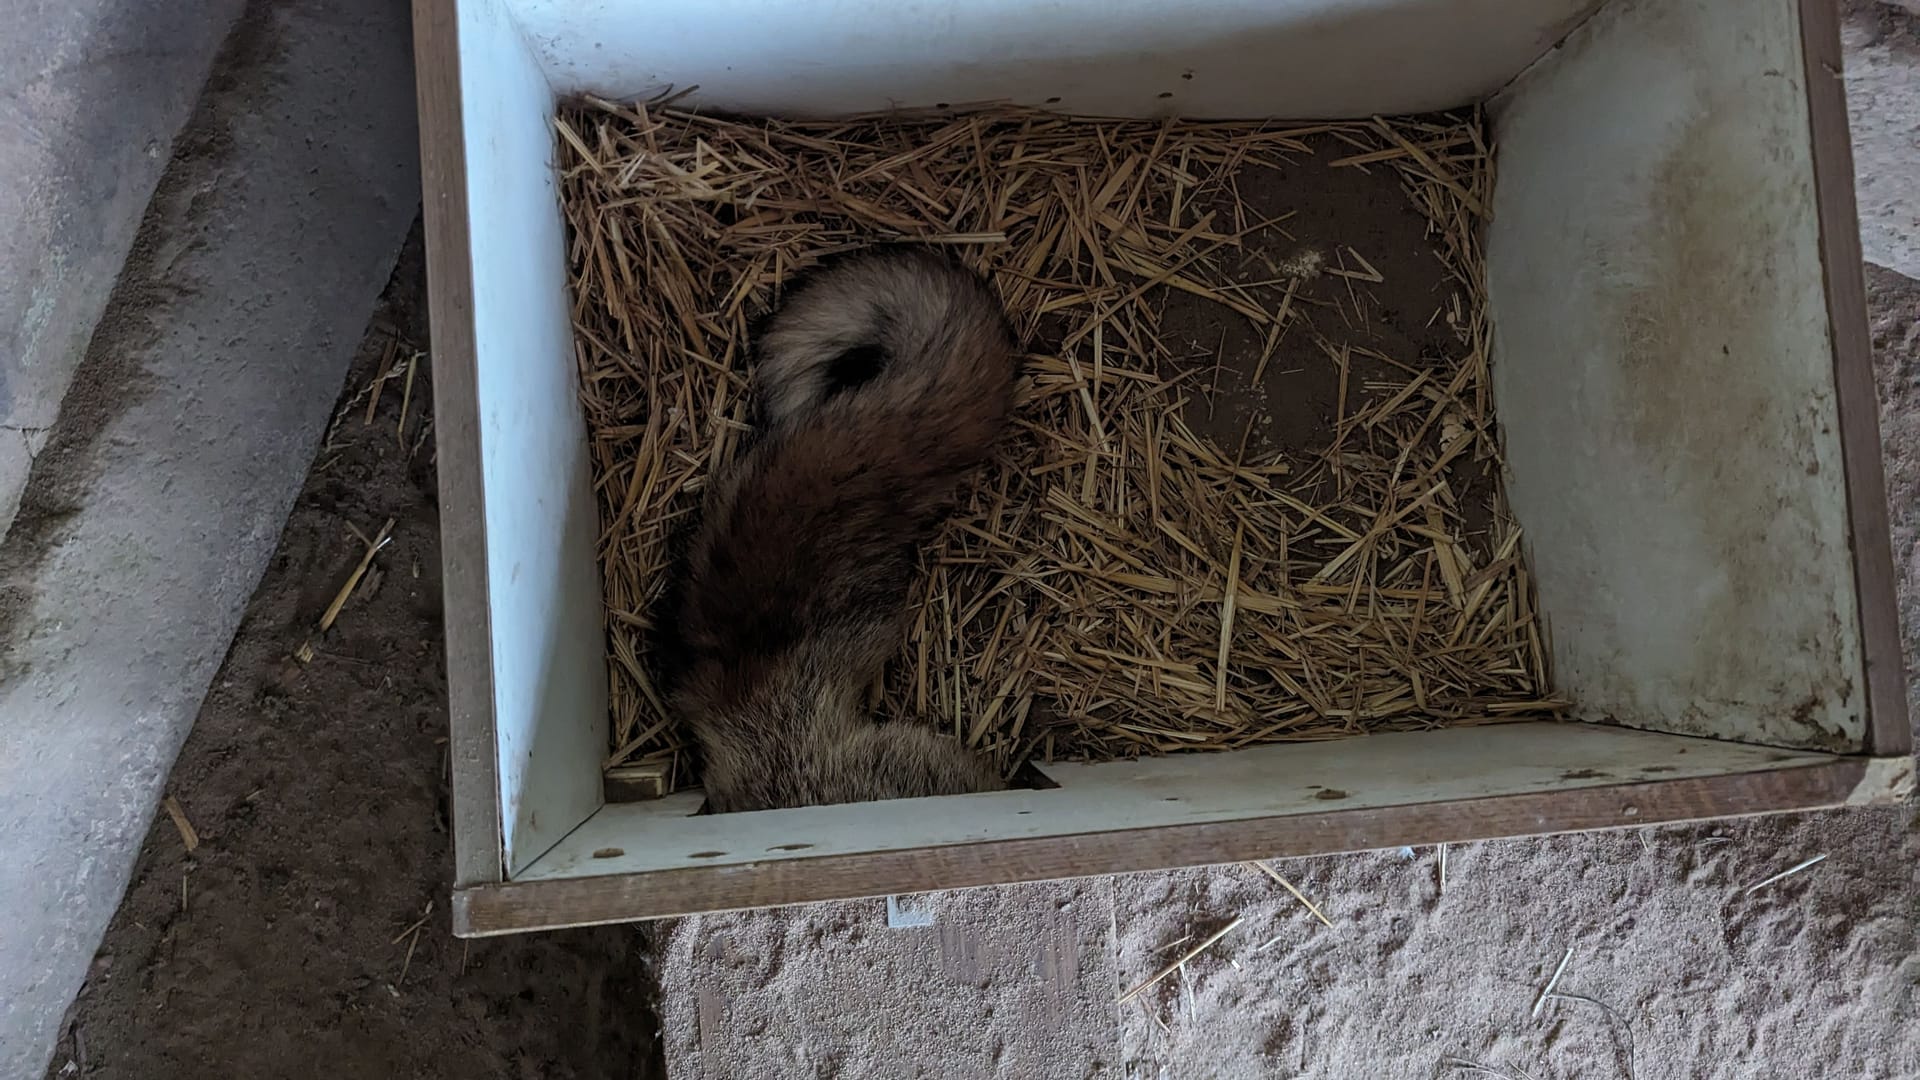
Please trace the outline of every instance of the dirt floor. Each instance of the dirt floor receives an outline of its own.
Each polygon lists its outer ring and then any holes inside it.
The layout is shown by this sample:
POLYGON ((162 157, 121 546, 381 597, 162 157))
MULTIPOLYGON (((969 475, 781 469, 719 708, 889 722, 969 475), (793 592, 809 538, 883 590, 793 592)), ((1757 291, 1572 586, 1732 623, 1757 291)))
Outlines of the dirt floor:
POLYGON ((172 774, 168 791, 199 841, 192 852, 168 813, 159 814, 48 1075, 143 1078, 274 1077, 648 1078, 664 1075, 653 1036, 643 931, 619 928, 462 943, 449 935, 446 904, 452 869, 437 517, 431 437, 418 444, 431 394, 423 361, 408 392, 404 361, 428 347, 421 248, 416 229, 354 366, 333 432, 293 510, 279 547, 172 774), (315 626, 389 517, 393 536, 323 639, 315 626), (392 341, 396 373, 369 393, 392 341), (311 639, 317 651, 305 664, 294 656, 311 639))
MULTIPOLYGON (((373 385, 385 359, 428 348, 417 237, 350 376, 341 414, 171 780, 170 794, 197 842, 161 813, 47 1075, 163 1080, 233 1076, 592 1078, 707 1077, 1443 1078, 1920 1078, 1920 836, 1911 808, 1451 847, 1410 850, 1272 864, 1326 914, 1327 926, 1263 872, 1242 866, 910 898, 933 925, 893 929, 879 901, 470 943, 451 938, 444 906, 451 869, 434 474, 426 423, 426 367, 373 385), (387 518, 394 536, 323 639, 314 628, 387 518), (1235 918, 1242 922, 1216 945, 1118 1011, 1111 1001, 1235 918), (1825 860, 1757 891, 1748 887, 1816 855, 1825 860), (1540 995, 1565 958, 1553 998, 1540 995)), ((1912 660, 1920 618, 1920 283, 1868 269, 1901 605, 1912 660)))

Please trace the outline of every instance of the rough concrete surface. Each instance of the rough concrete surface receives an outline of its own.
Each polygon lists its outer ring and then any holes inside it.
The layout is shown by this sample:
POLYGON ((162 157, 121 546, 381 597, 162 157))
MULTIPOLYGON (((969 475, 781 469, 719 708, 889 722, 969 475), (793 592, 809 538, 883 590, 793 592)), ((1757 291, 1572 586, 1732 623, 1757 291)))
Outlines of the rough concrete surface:
POLYGON ((0 909, 8 920, 0 944, 0 1076, 37 1072, 125 884, 164 780, 281 528, 373 299, 377 296, 418 201, 407 6, 390 0, 292 0, 254 5, 233 34, 149 209, 135 245, 0 553, 0 841, 0 909))
POLYGON ((1281 887, 1245 867, 1126 878, 1116 884, 1117 949, 1124 982, 1147 977, 1160 945, 1243 915, 1242 930, 1121 1016, 1128 1078, 1226 1077, 1471 1077, 1475 1065, 1506 1077, 1672 1079, 1805 1077, 1899 1080, 1920 1075, 1920 1030, 1909 1021, 1917 1005, 1913 898, 1920 893, 1920 842, 1901 811, 1875 810, 1623 833, 1453 846, 1442 893, 1434 848, 1275 864, 1334 924, 1320 925, 1281 887), (1747 896, 1745 888, 1820 853, 1827 861, 1747 896), (1532 1008, 1569 948, 1574 952, 1555 990, 1566 996, 1532 1008))
MULTIPOLYGON (((1889 501, 1890 535, 1894 561, 1902 586, 1899 595, 1901 619, 1907 637, 1907 693, 1910 717, 1920 724, 1920 664, 1916 664, 1913 636, 1920 625, 1920 281, 1870 265, 1866 273, 1877 382, 1879 389, 1881 439, 1889 501)), ((1920 920, 1920 896, 1914 897, 1915 915, 1920 920)))
POLYGON ((1914 902, 1920 891, 1920 841, 1901 811, 1874 811, 1451 847, 1443 890, 1437 849, 1272 863, 1331 920, 1324 926, 1286 889, 1252 866, 1134 875, 1063 887, 1026 887, 1019 902, 994 909, 966 892, 923 898, 936 916, 931 929, 887 930, 879 901, 681 921, 666 938, 661 968, 664 1039, 674 1078, 739 1076, 1237 1078, 1636 1078, 1640 1080, 1801 1077, 1907 1080, 1920 1074, 1914 902), (1238 918, 1238 928, 1125 1006, 1084 1015, 1034 1005, 1051 971, 1073 972, 1075 993, 1111 1003, 1238 918), (1087 937, 1078 956, 1055 959, 1057 925, 1071 917, 1087 937), (1819 853, 1825 862, 1747 896, 1746 886, 1819 853), (1557 998, 1533 1007, 1569 948, 1557 998), (957 976, 951 957, 973 953, 1015 962, 975 963, 957 976), (822 999, 859 1003, 857 1009, 825 1009, 822 999))
POLYGON ((1026 1077, 1065 1080, 1115 1075, 1123 1053, 1113 1001, 1118 983, 1113 937, 1113 881, 1094 879, 901 898, 932 925, 890 926, 886 901, 870 900, 812 906, 787 913, 724 914, 679 920, 668 927, 660 948, 661 1019, 664 1047, 673 1080, 730 1080, 737 1077, 1026 1077))
POLYGON ((11 521, 32 462, 51 433, 62 397, 105 305, 177 133, 191 112, 215 54, 242 7, 243 0, 179 4, 158 0, 17 0, 0 11, 0 284, 0 413, 0 535, 11 521))
POLYGON ((1856 171, 1856 188, 1864 255, 1868 261, 1912 277, 1920 277, 1920 0, 1893 0, 1904 7, 1889 6, 1886 0, 1844 0, 1843 44, 1845 49, 1845 77, 1856 171))

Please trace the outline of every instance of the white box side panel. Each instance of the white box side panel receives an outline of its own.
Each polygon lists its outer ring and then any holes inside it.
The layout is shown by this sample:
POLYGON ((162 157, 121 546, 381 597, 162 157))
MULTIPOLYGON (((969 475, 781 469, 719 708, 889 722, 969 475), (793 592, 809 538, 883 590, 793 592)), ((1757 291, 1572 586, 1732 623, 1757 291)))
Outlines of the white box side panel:
POLYGON ((1541 722, 1396 733, 1311 744, 1260 746, 1222 754, 1185 754, 1127 762, 1046 766, 1059 788, 690 817, 703 802, 696 791, 649 802, 610 804, 519 877, 523 881, 660 871, 1006 840, 1017 840, 1449 801, 1787 768, 1833 760, 1825 756, 1606 727, 1541 722))
POLYGON ((1791 0, 1619 0, 1602 10, 1494 103, 1500 170, 1487 246, 1495 396, 1510 467, 1507 493, 1526 534, 1552 639, 1557 683, 1590 719, 1774 745, 1853 750, 1862 744, 1866 704, 1797 12, 1791 0))
POLYGON ((1094 115, 1230 117, 1346 117, 1450 108, 1485 98, 1522 70, 1594 6, 1593 0, 981 0, 970 3, 905 3, 875 0, 661 2, 657 0, 511 0, 518 18, 560 93, 589 91, 619 99, 698 84, 701 104, 732 111, 778 115, 827 115, 889 108, 1002 99, 1094 115))
POLYGON ((497 749, 506 868, 510 877, 592 813, 600 804, 599 766, 607 746, 605 651, 595 547, 597 529, 565 288, 564 237, 554 166, 551 90, 525 41, 498 0, 463 0, 460 9, 461 86, 464 109, 482 467, 485 493, 497 749))

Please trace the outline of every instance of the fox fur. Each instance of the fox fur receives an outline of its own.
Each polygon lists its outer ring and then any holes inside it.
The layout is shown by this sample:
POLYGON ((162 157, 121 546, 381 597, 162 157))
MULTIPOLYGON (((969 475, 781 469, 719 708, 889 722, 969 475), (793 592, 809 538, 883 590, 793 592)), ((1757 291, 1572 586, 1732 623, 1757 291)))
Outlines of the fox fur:
POLYGON ((908 596, 920 550, 943 524, 969 475, 988 459, 1009 420, 1018 370, 1014 341, 997 298, 981 279, 944 256, 915 248, 871 249, 814 272, 792 291, 761 332, 755 374, 759 436, 711 485, 686 560, 676 616, 680 672, 670 700, 699 742, 709 810, 721 812, 994 790, 1005 786, 993 764, 914 717, 878 721, 866 707, 867 692, 906 637, 908 596))

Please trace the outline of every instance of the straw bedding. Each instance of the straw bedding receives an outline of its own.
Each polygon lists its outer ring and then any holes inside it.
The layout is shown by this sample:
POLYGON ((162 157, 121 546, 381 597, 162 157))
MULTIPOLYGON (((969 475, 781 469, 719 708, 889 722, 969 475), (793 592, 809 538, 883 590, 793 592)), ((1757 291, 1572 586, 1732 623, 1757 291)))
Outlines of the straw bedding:
POLYGON ((834 252, 898 240, 947 245, 992 277, 1026 346, 1026 380, 1016 428, 925 561, 910 635, 875 701, 881 716, 925 716, 1011 769, 1028 758, 1094 760, 1556 714, 1520 536, 1498 497, 1498 445, 1489 396, 1479 234, 1491 184, 1491 151, 1478 113, 1312 125, 1086 120, 1008 106, 801 123, 725 119, 653 105, 583 101, 557 116, 577 350, 601 520, 613 739, 607 764, 660 763, 674 787, 698 782, 686 740, 666 713, 649 646, 678 533, 697 515, 704 478, 749 436, 749 331, 793 274, 834 252), (1423 219, 1436 287, 1419 354, 1381 323, 1384 253, 1355 242, 1300 248, 1291 214, 1241 198, 1243 178, 1305 168, 1382 182, 1423 219), (1291 379, 1325 387, 1328 414, 1305 430, 1286 410, 1291 379), (1231 359, 1194 354, 1196 325, 1246 344, 1231 359))

